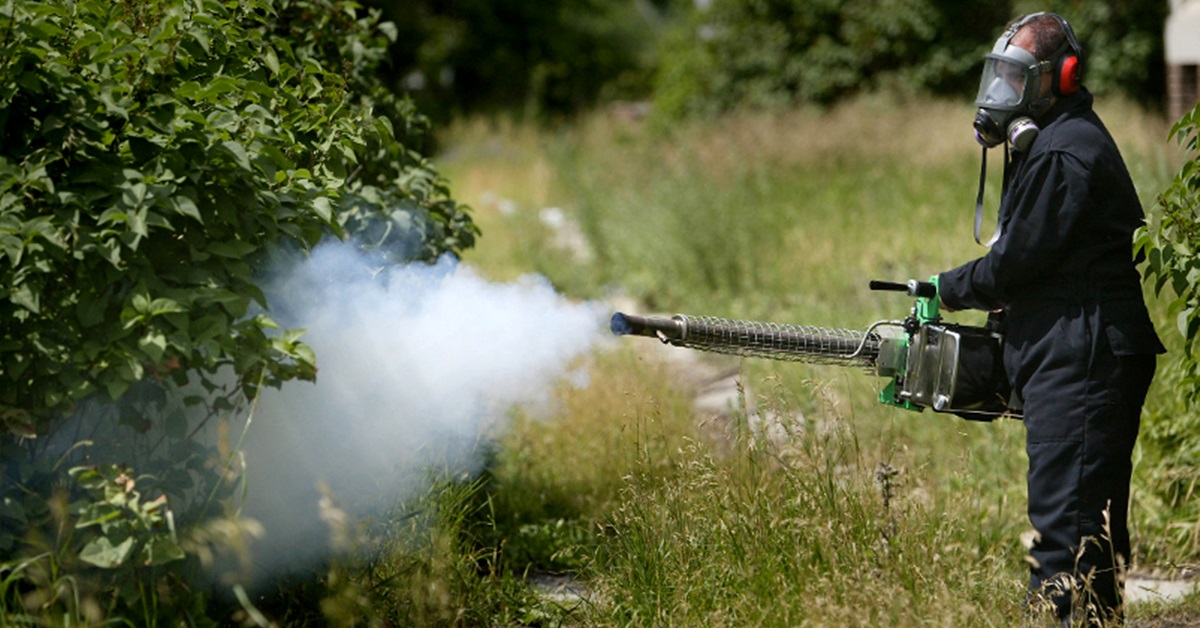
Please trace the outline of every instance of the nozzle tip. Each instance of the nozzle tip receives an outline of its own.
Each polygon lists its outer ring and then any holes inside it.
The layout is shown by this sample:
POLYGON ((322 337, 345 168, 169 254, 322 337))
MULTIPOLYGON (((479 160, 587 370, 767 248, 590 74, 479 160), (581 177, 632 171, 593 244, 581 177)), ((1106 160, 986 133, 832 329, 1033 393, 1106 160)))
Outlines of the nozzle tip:
POLYGON ((610 329, 614 335, 628 335, 633 333, 633 330, 627 318, 623 313, 618 312, 613 314, 610 323, 610 329))

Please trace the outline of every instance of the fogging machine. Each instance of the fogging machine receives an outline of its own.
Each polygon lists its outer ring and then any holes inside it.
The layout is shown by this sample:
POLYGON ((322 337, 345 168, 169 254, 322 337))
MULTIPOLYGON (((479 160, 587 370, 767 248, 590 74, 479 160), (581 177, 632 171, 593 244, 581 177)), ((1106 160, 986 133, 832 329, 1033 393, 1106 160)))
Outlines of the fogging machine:
POLYGON ((903 292, 916 299, 908 317, 899 321, 877 321, 863 331, 815 327, 678 314, 668 318, 639 316, 616 312, 609 323, 614 334, 653 337, 675 346, 738 356, 818 364, 832 364, 862 368, 878 376, 891 378, 879 395, 880 402, 908 410, 952 413, 970 420, 989 421, 1001 416, 1020 417, 1020 403, 1012 399, 1002 363, 1003 330, 1001 316, 991 315, 984 327, 944 323, 941 319, 936 277, 927 282, 912 280, 905 283, 870 281, 871 290, 903 292))

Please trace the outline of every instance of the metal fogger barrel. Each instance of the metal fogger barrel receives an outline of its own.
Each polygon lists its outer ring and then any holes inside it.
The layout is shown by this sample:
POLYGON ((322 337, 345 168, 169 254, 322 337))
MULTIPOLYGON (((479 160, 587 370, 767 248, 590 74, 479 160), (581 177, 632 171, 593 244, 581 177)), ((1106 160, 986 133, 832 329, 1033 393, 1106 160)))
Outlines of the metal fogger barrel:
POLYGON ((874 366, 880 352, 880 336, 873 332, 760 322, 678 314, 669 318, 637 316, 618 312, 612 316, 610 326, 614 335, 637 335, 657 338, 672 345, 738 356, 810 363, 853 365, 869 368, 874 366))

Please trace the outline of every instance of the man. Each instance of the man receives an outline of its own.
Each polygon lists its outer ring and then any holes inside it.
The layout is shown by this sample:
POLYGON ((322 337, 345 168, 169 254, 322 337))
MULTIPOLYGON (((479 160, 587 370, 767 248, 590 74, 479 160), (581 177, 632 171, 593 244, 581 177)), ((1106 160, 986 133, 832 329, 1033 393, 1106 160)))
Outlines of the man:
POLYGON ((1155 370, 1155 355, 1164 351, 1147 313, 1132 253, 1132 233, 1144 220, 1131 178, 1114 141, 1092 108, 1093 97, 1081 84, 1084 55, 1066 20, 1054 14, 1034 14, 1012 22, 986 59, 975 124, 977 137, 985 146, 1010 143, 1011 163, 1006 164, 997 239, 986 255, 938 276, 940 297, 947 310, 972 308, 1005 313, 1004 365, 1015 396, 1022 401, 1027 434, 1029 518, 1037 533, 1031 549, 1031 599, 1050 599, 1059 618, 1120 619, 1122 587, 1118 572, 1131 556, 1127 519, 1132 450, 1138 433, 1141 409, 1155 370))

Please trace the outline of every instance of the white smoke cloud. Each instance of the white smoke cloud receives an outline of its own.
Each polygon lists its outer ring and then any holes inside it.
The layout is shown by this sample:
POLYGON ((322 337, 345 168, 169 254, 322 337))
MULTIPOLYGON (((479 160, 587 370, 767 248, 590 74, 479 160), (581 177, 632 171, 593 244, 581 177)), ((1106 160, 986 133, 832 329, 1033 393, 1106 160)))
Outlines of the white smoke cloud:
POLYGON ((604 336, 605 314, 594 304, 572 302, 556 293, 545 279, 531 275, 513 283, 492 283, 447 256, 434 265, 377 266, 349 243, 329 243, 316 248, 308 259, 285 270, 269 291, 272 311, 286 326, 307 329, 303 340, 316 351, 319 371, 317 383, 296 382, 262 393, 244 449, 250 490, 245 514, 264 522, 267 533, 254 557, 260 567, 293 566, 320 555, 330 534, 317 518, 318 483, 326 483, 338 504, 356 515, 369 514, 423 490, 430 467, 468 473, 480 470, 483 441, 515 404, 537 406, 547 403, 554 384, 568 376, 604 336))

